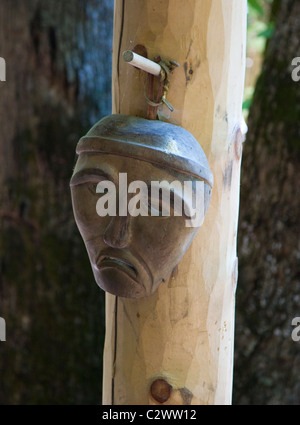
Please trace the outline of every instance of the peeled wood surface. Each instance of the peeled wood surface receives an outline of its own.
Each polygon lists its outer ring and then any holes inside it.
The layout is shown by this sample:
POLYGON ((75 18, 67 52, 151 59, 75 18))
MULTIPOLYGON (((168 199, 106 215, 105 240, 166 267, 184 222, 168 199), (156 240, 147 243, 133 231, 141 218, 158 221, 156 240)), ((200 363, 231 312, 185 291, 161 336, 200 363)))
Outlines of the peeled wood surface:
POLYGON ((107 329, 104 358, 104 404, 161 404, 151 396, 151 385, 158 378, 164 379, 174 388, 165 404, 231 404, 232 389, 235 295, 237 276, 236 242, 239 202, 240 171, 243 135, 242 103, 245 62, 247 0, 116 0, 115 5, 115 20, 113 58, 113 112, 146 117, 147 107, 144 96, 145 88, 145 74, 123 62, 122 52, 143 44, 147 49, 149 60, 159 55, 164 59, 174 59, 181 65, 172 75, 168 99, 176 110, 172 114, 164 107, 163 116, 166 121, 183 126, 193 134, 202 146, 207 156, 215 179, 212 200, 204 224, 189 250, 175 271, 152 297, 138 301, 106 296, 107 309, 106 313, 107 329))

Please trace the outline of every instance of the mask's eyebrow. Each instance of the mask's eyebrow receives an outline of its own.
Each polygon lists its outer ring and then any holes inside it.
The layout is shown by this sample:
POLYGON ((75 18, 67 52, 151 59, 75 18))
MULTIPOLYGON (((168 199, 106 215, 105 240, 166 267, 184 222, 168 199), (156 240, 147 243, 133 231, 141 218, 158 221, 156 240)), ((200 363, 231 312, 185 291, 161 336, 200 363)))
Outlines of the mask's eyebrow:
POLYGON ((85 169, 80 171, 73 175, 70 182, 70 187, 75 186, 87 183, 97 183, 102 180, 104 180, 113 181, 112 176, 100 169, 85 169))

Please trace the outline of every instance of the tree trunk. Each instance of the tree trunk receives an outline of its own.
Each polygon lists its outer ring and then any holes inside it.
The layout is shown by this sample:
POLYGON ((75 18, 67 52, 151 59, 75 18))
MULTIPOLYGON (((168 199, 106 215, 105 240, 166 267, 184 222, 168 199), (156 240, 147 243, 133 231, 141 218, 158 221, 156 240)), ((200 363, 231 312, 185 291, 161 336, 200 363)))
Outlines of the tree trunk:
POLYGON ((239 404, 299 404, 299 378, 300 358, 299 345, 292 340, 292 319, 300 316, 299 306, 300 276, 299 256, 300 248, 299 242, 300 180, 300 128, 299 123, 300 83, 292 80, 292 61, 295 56, 299 56, 300 4, 298 0, 276 0, 273 5, 272 20, 275 24, 275 33, 268 43, 261 75, 258 81, 249 119, 249 134, 246 146, 243 167, 239 242, 240 272, 237 308, 236 357, 234 403, 239 404))
POLYGON ((6 342, 0 345, 0 404, 60 404, 99 403, 101 374, 101 321, 104 309, 102 294, 95 285, 87 255, 73 218, 69 185, 78 140, 91 124, 110 111, 110 94, 111 68, 109 60, 113 12, 110 0, 100 2, 73 0, 66 2, 29 0, 25 2, 0 0, 0 56, 6 60, 6 82, 0 82, 0 187, 0 225, 1 229, 0 252, 0 316, 6 320, 7 329, 6 342))
POLYGON ((110 295, 106 296, 106 339, 104 361, 104 404, 231 404, 235 293, 237 274, 236 242, 238 217, 240 172, 243 132, 243 122, 241 114, 245 65, 246 1, 198 0, 128 0, 115 2, 115 11, 113 81, 113 112, 146 117, 147 107, 144 94, 145 74, 122 61, 123 50, 134 49, 137 45, 146 47, 149 60, 159 55, 164 59, 173 59, 182 65, 172 74, 168 99, 175 109, 172 114, 165 108, 160 112, 164 120, 184 127, 194 135, 205 151, 215 180, 211 204, 203 226, 178 268, 152 297, 138 301, 119 298, 110 295), (172 391, 163 399, 157 396, 161 386, 172 391))

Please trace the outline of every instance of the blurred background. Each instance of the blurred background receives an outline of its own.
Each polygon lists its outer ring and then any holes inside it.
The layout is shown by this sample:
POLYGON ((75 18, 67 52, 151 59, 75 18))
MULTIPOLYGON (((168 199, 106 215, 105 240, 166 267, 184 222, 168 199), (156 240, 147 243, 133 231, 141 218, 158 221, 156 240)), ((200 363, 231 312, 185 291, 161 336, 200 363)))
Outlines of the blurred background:
MULTIPOLYGON (((6 59, 7 82, 0 84, 0 183, 0 316, 5 318, 7 326, 7 341, 0 344, 0 404, 101 404, 102 358, 105 326, 104 319, 104 294, 95 283, 84 246, 74 221, 68 185, 75 159, 75 147, 80 137, 98 120, 111 112, 111 56, 113 25, 113 0, 25 0, 0 0, 0 56, 6 59)), ((249 130, 245 145, 242 170, 240 222, 238 239, 239 277, 237 296, 235 357, 233 404, 300 404, 300 344, 291 339, 293 317, 300 317, 300 230, 299 226, 300 194, 300 83, 292 80, 292 60, 300 55, 300 0, 249 0, 247 66, 244 111, 249 130)))

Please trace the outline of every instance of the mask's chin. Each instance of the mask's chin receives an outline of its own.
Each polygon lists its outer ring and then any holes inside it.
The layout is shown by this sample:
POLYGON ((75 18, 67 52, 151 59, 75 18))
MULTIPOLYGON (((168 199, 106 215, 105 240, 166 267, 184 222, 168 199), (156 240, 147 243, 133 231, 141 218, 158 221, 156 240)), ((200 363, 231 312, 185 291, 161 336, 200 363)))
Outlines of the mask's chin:
POLYGON ((95 279, 98 285, 105 291, 113 295, 120 297, 129 298, 133 298, 137 299, 146 297, 150 295, 150 292, 146 290, 145 286, 141 283, 134 279, 132 275, 121 269, 114 266, 108 264, 103 266, 100 270, 94 270, 95 279))

